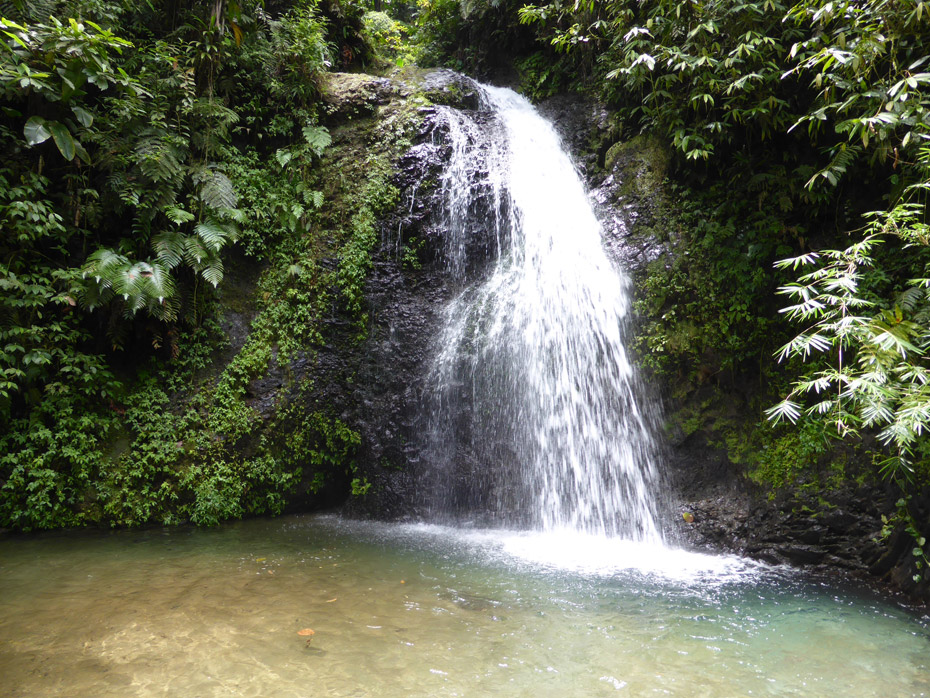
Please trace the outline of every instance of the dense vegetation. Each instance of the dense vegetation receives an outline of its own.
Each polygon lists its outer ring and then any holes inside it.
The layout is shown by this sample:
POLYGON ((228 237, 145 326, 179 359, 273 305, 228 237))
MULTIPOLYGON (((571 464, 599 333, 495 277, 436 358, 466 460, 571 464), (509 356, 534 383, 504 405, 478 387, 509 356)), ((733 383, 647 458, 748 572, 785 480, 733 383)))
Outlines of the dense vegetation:
POLYGON ((0 79, 3 87, 0 144, 4 153, 0 182, 0 525, 24 530, 96 522, 126 525, 189 520, 207 524, 246 513, 277 512, 302 477, 309 493, 323 491, 331 472, 348 480, 358 436, 322 405, 309 403, 280 410, 258 449, 244 454, 236 443, 261 425, 259 414, 244 402, 249 382, 318 338, 318 321, 335 289, 347 314, 357 314, 376 213, 391 203, 386 171, 373 151, 351 187, 328 180, 319 161, 333 139, 321 122, 320 79, 326 70, 373 58, 359 7, 299 2, 275 6, 271 3, 91 2, 3 3, 0 79), (224 259, 267 266, 248 342, 230 357, 217 323, 217 289, 223 289, 224 259), (224 355, 229 363, 219 377, 205 370, 224 355), (320 269, 324 253, 340 260, 337 269, 320 269), (343 209, 356 212, 351 221, 343 221, 343 209))
POLYGON ((0 168, 0 484, 0 525, 25 529, 101 521, 124 524, 190 519, 204 524, 249 512, 280 511, 282 496, 301 476, 295 453, 308 450, 346 476, 358 436, 320 405, 289 416, 292 437, 244 457, 232 447, 257 417, 242 401, 249 381, 319 331, 318 318, 335 296, 343 312, 360 318, 375 217, 393 201, 383 161, 365 168, 365 184, 333 192, 320 167, 331 140, 319 94, 320 75, 329 70, 440 63, 479 74, 515 67, 525 92, 538 99, 569 89, 589 91, 609 105, 623 137, 646 133, 662 138, 675 153, 665 187, 673 205, 669 256, 655 264, 641 285, 639 349, 645 363, 687 392, 709 381, 733 391, 749 383, 757 414, 781 398, 768 417, 799 426, 744 425, 729 435, 736 459, 750 442, 761 454, 750 465, 774 484, 789 484, 799 465, 823 456, 827 437, 862 438, 862 456, 902 488, 898 517, 913 531, 917 564, 926 560, 924 535, 909 504, 930 479, 930 398, 927 193, 930 173, 930 6, 920 1, 769 0, 726 3, 656 0, 527 4, 513 1, 422 0, 419 4, 317 1, 217 2, 1 1, 0 81, 3 86, 0 143, 6 156, 0 168), (268 265, 254 331, 217 380, 202 371, 217 355, 216 288, 223 289, 224 261, 239 258, 268 265), (338 201, 357 213, 348 221, 334 209, 338 201), (338 260, 335 269, 320 265, 327 253, 338 260))

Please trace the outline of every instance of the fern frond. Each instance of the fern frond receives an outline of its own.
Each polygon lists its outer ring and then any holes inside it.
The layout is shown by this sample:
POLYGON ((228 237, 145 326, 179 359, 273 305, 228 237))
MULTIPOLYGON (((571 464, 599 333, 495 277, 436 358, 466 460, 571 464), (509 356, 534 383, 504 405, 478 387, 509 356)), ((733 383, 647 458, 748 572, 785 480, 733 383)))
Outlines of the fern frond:
POLYGON ((232 208, 223 212, 225 217, 226 217, 238 224, 244 224, 248 220, 248 216, 243 210, 236 208, 232 208))
POLYGON ((174 268, 182 261, 185 251, 185 241, 188 236, 178 231, 163 231, 154 237, 153 242, 153 247, 158 260, 169 270, 174 268))
POLYGON ((185 247, 184 257, 185 261, 196 270, 200 268, 204 261, 212 257, 211 249, 205 245, 203 240, 198 235, 190 235, 184 237, 184 249, 185 247))
POLYGON ((221 260, 217 257, 201 270, 201 276, 215 287, 222 281, 224 273, 223 266, 221 260))
POLYGON ((216 210, 235 209, 237 204, 237 198, 234 187, 230 179, 224 174, 213 169, 201 178, 201 184, 200 199, 209 207, 216 210))
POLYGON ((168 323, 177 320, 181 306, 181 302, 178 296, 175 296, 168 298, 161 304, 161 313, 160 318, 168 323))
POLYGON ((219 252, 229 240, 233 236, 227 226, 212 220, 208 220, 198 224, 195 228, 195 232, 203 242, 204 245, 216 252, 219 252))
POLYGON ((56 14, 58 0, 1 0, 0 5, 0 16, 19 22, 31 23, 48 21, 49 17, 56 14))
POLYGON ((323 152, 332 143, 332 138, 327 128, 320 126, 316 126, 308 123, 302 130, 305 139, 309 147, 317 156, 321 156, 323 152))
POLYGON ((177 181, 183 174, 181 163, 184 158, 184 152, 173 143, 169 134, 161 130, 155 131, 150 130, 137 141, 134 151, 136 163, 143 174, 149 179, 157 183, 177 181))
POLYGON ((174 280, 167 269, 156 263, 152 263, 149 267, 148 273, 143 275, 144 283, 143 293, 146 297, 149 304, 154 302, 162 306, 166 298, 173 298, 176 294, 176 288, 174 280))
POLYGON ((164 212, 167 217, 175 224, 180 225, 194 220, 195 216, 180 206, 174 205, 165 207, 164 212))
POLYGON ((129 266, 129 259, 109 248, 102 248, 89 255, 82 269, 82 278, 92 277, 101 288, 112 288, 117 281, 122 270, 129 266))

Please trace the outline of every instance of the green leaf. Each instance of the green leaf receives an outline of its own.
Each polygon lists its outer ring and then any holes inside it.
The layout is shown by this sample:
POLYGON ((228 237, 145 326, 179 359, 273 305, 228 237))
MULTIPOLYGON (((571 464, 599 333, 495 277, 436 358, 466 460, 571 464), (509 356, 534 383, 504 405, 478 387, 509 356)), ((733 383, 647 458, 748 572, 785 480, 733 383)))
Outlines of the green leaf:
POLYGON ((87 165, 91 165, 92 161, 89 154, 80 142, 75 140, 74 145, 77 157, 87 165))
POLYGON ((39 116, 32 116, 27 121, 24 127, 24 135, 28 145, 32 146, 43 143, 50 138, 52 134, 47 127, 45 119, 39 116))
POLYGON ((164 264, 167 269, 172 269, 179 264, 184 254, 186 247, 185 245, 187 236, 178 231, 163 231, 155 236, 152 241, 153 247, 160 262, 164 264))
POLYGON ((795 423, 799 418, 801 414, 800 406, 796 403, 787 399, 775 406, 766 410, 767 419, 773 423, 777 424, 785 420, 795 423))
POLYGON ((275 154, 276 159, 281 167, 284 168, 290 162, 294 155, 289 151, 285 149, 278 149, 275 154))
POLYGON ((208 220, 201 223, 195 227, 195 231, 205 245, 214 251, 219 252, 228 240, 235 237, 234 232, 224 225, 215 221, 208 220))
POLYGON ((164 212, 167 217, 175 224, 180 225, 194 220, 195 216, 180 206, 173 205, 165 207, 164 212))
POLYGON ((76 156, 76 149, 75 142, 70 132, 66 126, 56 121, 51 121, 46 124, 51 133, 55 143, 63 157, 70 162, 76 156))
POLYGON ((226 175, 217 171, 211 171, 207 176, 203 178, 200 196, 202 201, 208 206, 215 209, 228 209, 235 208, 237 203, 237 197, 232 183, 226 175))
POLYGON ((313 152, 318 156, 331 144, 332 138, 326 127, 315 126, 309 124, 302 129, 305 140, 313 152))
POLYGON ((85 128, 89 128, 93 122, 93 115, 86 110, 78 106, 72 106, 71 109, 77 119, 85 128))
POLYGON ((222 281, 223 275, 223 267, 221 261, 217 258, 209 265, 203 268, 201 274, 204 279, 215 287, 222 281))
MULTIPOLYGON (((4 34, 9 37, 18 44, 24 49, 28 50, 28 46, 24 42, 19 36, 11 32, 3 31, 4 34)), ((5 26, 9 26, 8 24, 5 26)), ((25 31, 25 29, 22 30, 25 31)))

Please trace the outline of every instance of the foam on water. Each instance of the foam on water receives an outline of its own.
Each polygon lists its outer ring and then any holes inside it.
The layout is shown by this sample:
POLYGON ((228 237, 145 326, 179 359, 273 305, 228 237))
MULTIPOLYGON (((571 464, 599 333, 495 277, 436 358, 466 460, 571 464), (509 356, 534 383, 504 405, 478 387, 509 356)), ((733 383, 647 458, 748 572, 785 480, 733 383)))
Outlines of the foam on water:
POLYGON ((472 528, 423 523, 390 525, 344 520, 337 517, 321 517, 320 521, 357 535, 370 536, 385 540, 404 540, 413 546, 435 546, 453 548, 475 559, 477 565, 483 562, 535 567, 544 571, 565 572, 582 576, 609 577, 635 573, 662 583, 671 583, 686 586, 697 583, 716 585, 737 582, 748 582, 772 570, 771 566, 732 555, 708 554, 613 536, 594 534, 567 528, 544 531, 472 528))

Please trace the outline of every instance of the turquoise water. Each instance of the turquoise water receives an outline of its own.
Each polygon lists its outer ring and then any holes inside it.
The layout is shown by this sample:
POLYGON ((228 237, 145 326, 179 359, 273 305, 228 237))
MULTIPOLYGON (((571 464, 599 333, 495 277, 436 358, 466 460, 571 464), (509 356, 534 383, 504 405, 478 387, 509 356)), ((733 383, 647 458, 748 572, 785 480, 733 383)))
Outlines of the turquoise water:
POLYGON ((891 604, 735 558, 705 556, 566 533, 538 534, 459 530, 432 526, 355 523, 326 516, 246 521, 210 530, 182 529, 11 537, 0 540, 0 693, 4 696, 682 696, 930 696, 930 623, 891 604), (309 645, 297 632, 306 627, 316 631, 309 645))

